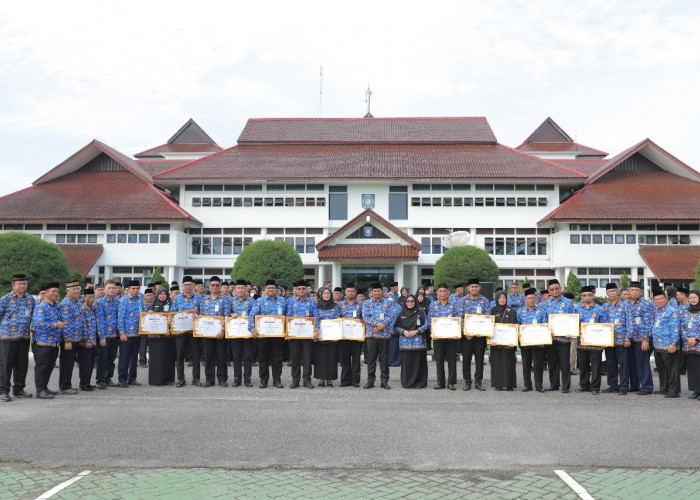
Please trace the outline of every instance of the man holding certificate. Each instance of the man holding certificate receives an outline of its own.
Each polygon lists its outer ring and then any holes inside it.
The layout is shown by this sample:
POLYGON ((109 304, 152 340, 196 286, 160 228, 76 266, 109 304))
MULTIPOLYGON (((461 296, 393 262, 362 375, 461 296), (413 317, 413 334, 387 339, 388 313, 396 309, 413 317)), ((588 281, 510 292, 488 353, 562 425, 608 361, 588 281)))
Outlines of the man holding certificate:
POLYGON ((384 298, 381 283, 372 283, 371 288, 371 298, 363 303, 362 316, 365 322, 367 354, 368 359, 367 372, 367 381, 363 388, 370 389, 374 387, 376 376, 376 363, 379 358, 380 370, 381 389, 391 389, 388 383, 389 377, 388 351, 394 312, 394 303, 384 298))
POLYGON ((136 380, 137 372, 138 350, 140 343, 139 325, 140 319, 140 314, 144 309, 145 304, 143 297, 140 293, 140 286, 137 280, 128 281, 127 294, 120 300, 118 312, 118 324, 120 339, 118 373, 119 387, 125 388, 129 386, 138 386, 142 384, 136 380))
MULTIPOLYGON (((473 355, 476 363, 474 375, 475 388, 480 391, 487 390, 483 383, 484 359, 488 337, 465 335, 462 342, 463 365, 462 367, 464 383, 465 383, 463 390, 467 391, 471 389, 472 382, 471 369, 471 360, 473 355)), ((478 278, 472 278, 467 281, 468 289, 468 296, 459 304, 462 308, 462 314, 470 314, 485 315, 489 314, 491 309, 489 301, 484 297, 480 295, 481 287, 478 278)))
POLYGON ((446 387, 450 390, 455 390, 456 378, 456 354, 461 335, 461 326, 462 308, 458 301, 449 301, 449 290, 447 284, 441 282, 437 289, 437 300, 432 301, 428 309, 428 316, 424 330, 432 329, 433 345, 437 367, 437 383, 433 389, 440 390, 446 387), (446 386, 444 364, 446 358, 448 365, 448 377, 446 386), (452 321, 438 321, 438 318, 448 318, 452 321))
MULTIPOLYGON (((340 348, 341 368, 340 387, 346 387, 352 385, 355 387, 360 387, 361 373, 360 355, 361 357, 363 343, 355 340, 347 339, 338 342, 340 348)), ((338 304, 339 317, 344 318, 362 319, 362 303, 356 300, 357 294, 357 289, 355 285, 349 283, 345 290, 345 299, 338 304)))
POLYGON ((669 303, 668 298, 660 287, 654 287, 652 293, 655 309, 651 333, 653 339, 655 360, 659 375, 660 391, 667 398, 678 398, 681 389, 680 378, 681 336, 680 332, 681 324, 681 315, 678 309, 669 303))
POLYGON ((229 315, 230 309, 229 298, 221 294, 221 279, 217 276, 211 276, 210 281, 210 295, 201 297, 197 304, 197 314, 203 316, 212 316, 221 317, 221 331, 214 337, 200 338, 200 344, 203 348, 205 358, 204 365, 205 379, 204 388, 215 386, 215 379, 220 387, 228 387, 226 340, 224 338, 224 326, 223 319, 229 315))
MULTIPOLYGON (((177 378, 176 387, 182 387, 186 384, 184 372, 184 366, 185 352, 188 344, 192 339, 192 324, 189 323, 185 326, 179 326, 173 320, 172 329, 172 333, 175 339, 176 374, 177 378), (187 327, 182 331, 179 329, 187 327)), ((175 297, 172 304, 172 313, 185 312, 191 312, 192 317, 196 311, 198 301, 198 297, 194 292, 194 279, 190 276, 184 276, 182 283, 182 293, 175 297)), ((200 366, 199 361, 200 353, 198 348, 199 344, 192 343, 191 356, 193 361, 192 376, 192 385, 201 386, 200 377, 200 366)))
MULTIPOLYGON (((551 345, 547 347, 547 359, 550 384, 544 391, 552 391, 557 390, 561 387, 561 393, 568 393, 570 389, 570 381, 571 377, 570 362, 571 345, 572 337, 557 335, 553 335, 551 345)), ((562 296, 562 289, 558 279, 551 279, 548 284, 549 298, 541 304, 547 315, 547 321, 550 322, 550 314, 573 314, 574 310, 574 303, 569 299, 562 296)), ((576 324, 576 333, 578 333, 578 324, 576 324)))
POLYGON ((649 300, 642 298, 642 284, 638 281, 631 281, 629 288, 630 296, 628 302, 630 308, 631 322, 631 350, 627 357, 630 365, 630 390, 637 391, 637 395, 648 395, 653 393, 653 381, 650 364, 652 345, 650 341, 650 333, 655 306, 649 300))
MULTIPOLYGON (((598 346, 582 345, 580 337, 578 343, 578 357, 580 369, 580 386, 575 392, 590 392, 595 395, 599 394, 601 381, 601 376, 600 372, 602 360, 602 353, 603 347, 598 346)), ((595 287, 591 286, 583 286, 581 292, 582 303, 575 305, 575 313, 579 314, 581 323, 607 323, 607 316, 604 308, 594 302, 595 287)))
POLYGON ((275 316, 284 320, 286 305, 285 299, 278 294, 278 288, 275 280, 271 279, 266 281, 264 295, 257 299, 250 312, 249 327, 253 337, 258 339, 258 353, 260 388, 267 388, 271 369, 273 381, 273 385, 278 388, 284 387, 281 381, 283 352, 284 346, 284 324, 281 325, 281 331, 272 332, 276 335, 264 335, 270 333, 266 331, 261 335, 256 326, 257 317, 275 316))
POLYGON ((629 390, 629 368, 628 355, 631 346, 632 328, 631 310, 629 304, 620 300, 617 284, 609 282, 606 286, 606 291, 609 301, 603 306, 606 312, 608 321, 614 324, 614 346, 605 348, 608 387, 601 392, 608 393, 617 392, 621 395, 626 395, 629 390))
POLYGON ((312 356, 314 339, 318 338, 318 312, 316 303, 307 298, 307 283, 304 279, 293 283, 293 298, 286 300, 286 318, 311 318, 312 338, 295 338, 294 323, 289 324, 287 333, 288 337, 292 380, 290 388, 294 389, 300 387, 300 379, 303 375, 303 386, 310 389, 314 388, 311 378, 312 374, 312 356))
MULTIPOLYGON (((233 361, 234 376, 232 386, 238 388, 241 384, 241 378, 243 375, 243 382, 246 387, 252 387, 251 377, 252 371, 252 342, 251 338, 230 338, 227 340, 233 361)), ((234 319, 239 318, 244 318, 246 322, 246 329, 250 313, 255 301, 247 292, 247 281, 240 279, 235 282, 234 289, 234 295, 230 301, 230 312, 229 316, 234 319)))
MULTIPOLYGON (((531 372, 534 363, 534 371, 535 389, 539 392, 544 392, 542 385, 543 381, 544 359, 544 347, 540 345, 521 346, 523 381, 524 386, 522 390, 524 392, 532 391, 532 383, 531 372)), ((545 310, 540 307, 536 306, 537 296, 537 291, 533 288, 529 288, 524 293, 524 298, 525 306, 517 311, 518 325, 546 324, 547 320, 545 310)))

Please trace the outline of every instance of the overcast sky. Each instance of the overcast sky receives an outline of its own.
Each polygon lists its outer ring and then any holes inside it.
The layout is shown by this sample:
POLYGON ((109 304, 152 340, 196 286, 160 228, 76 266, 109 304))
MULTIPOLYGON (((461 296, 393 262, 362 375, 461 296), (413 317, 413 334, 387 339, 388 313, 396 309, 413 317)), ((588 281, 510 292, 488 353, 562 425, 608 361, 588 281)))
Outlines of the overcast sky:
POLYGON ((697 144, 700 137, 700 2, 622 1, 527 1, 389 2, 385 1, 323 2, 92 1, 4 2, 0 25, 0 196, 26 186, 95 138, 129 155, 165 142, 191 116, 221 147, 232 147, 249 117, 319 117, 319 66, 323 64, 323 117, 361 117, 366 113, 365 92, 368 82, 373 92, 372 114, 377 117, 410 116, 486 116, 499 142, 515 148, 549 115, 578 142, 615 154, 648 136, 695 169, 700 169, 697 144))

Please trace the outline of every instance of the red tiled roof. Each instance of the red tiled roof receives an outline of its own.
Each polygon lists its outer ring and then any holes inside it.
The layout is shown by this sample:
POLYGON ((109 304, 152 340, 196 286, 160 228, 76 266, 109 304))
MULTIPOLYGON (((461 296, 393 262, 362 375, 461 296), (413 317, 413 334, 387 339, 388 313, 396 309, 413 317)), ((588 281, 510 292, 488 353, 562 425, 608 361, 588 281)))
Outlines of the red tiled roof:
POLYGON ((519 179, 557 179, 586 178, 581 173, 547 160, 543 160, 502 145, 406 145, 365 144, 361 145, 240 145, 157 175, 158 180, 187 180, 191 179, 251 181, 311 179, 316 180, 356 180, 379 179, 385 180, 472 179, 496 178, 519 179))
POLYGON ((62 176, 50 181, 40 183, 0 198, 0 220, 12 221, 97 221, 101 220, 116 221, 176 221, 189 222, 200 226, 200 222, 178 206, 176 202, 160 191, 153 185, 142 180, 126 171, 109 171, 107 172, 76 172, 62 176))
POLYGON ((367 208, 323 240, 316 245, 317 250, 321 250, 326 248, 334 241, 338 239, 341 235, 361 221, 365 220, 368 215, 370 217, 370 221, 373 220, 403 240, 409 245, 417 250, 421 249, 422 245, 414 239, 409 236, 390 222, 369 208, 367 208))
POLYGON ((525 142, 516 148, 520 151, 531 153, 548 152, 570 152, 585 156, 607 156, 609 153, 599 150, 574 142, 525 142))
POLYGON ((419 251, 412 246, 397 244, 365 244, 361 245, 341 244, 327 247, 318 251, 318 257, 320 261, 334 261, 355 260, 359 259, 371 261, 374 260, 417 260, 419 251))
POLYGON ((84 276, 88 273, 104 250, 102 245, 82 244, 59 244, 58 246, 61 250, 68 258, 70 270, 76 269, 80 271, 84 276))
POLYGON ((313 143, 318 144, 361 143, 408 144, 414 143, 431 144, 496 144, 496 139, 485 117, 464 117, 442 118, 432 118, 361 118, 357 119, 341 118, 334 119, 318 118, 287 118, 249 119, 238 140, 238 144, 281 143, 313 143))
POLYGON ((192 161, 192 159, 175 159, 150 158, 146 159, 138 159, 137 162, 140 167, 152 176, 154 176, 158 174, 172 169, 186 164, 192 161))
POLYGON ((682 245, 680 246, 640 246, 639 253, 651 270, 654 275, 659 281, 682 280, 695 280, 695 268, 700 260, 700 246, 682 245))
POLYGON ((551 117, 547 117, 524 142, 573 142, 573 140, 551 117))
POLYGON ((550 161, 565 167, 573 169, 587 176, 599 169, 602 165, 608 161, 604 159, 600 159, 586 158, 584 159, 550 159, 550 161))
POLYGON ((588 184, 538 223, 541 225, 551 221, 582 221, 586 220, 607 221, 633 220, 652 221, 671 221, 700 220, 700 183, 663 171, 650 171, 646 172, 611 172, 593 184, 588 184))
POLYGON ((215 153, 224 149, 216 144, 194 143, 190 144, 176 143, 174 144, 165 144, 146 150, 134 155, 136 158, 155 157, 160 157, 164 154, 173 153, 215 153))

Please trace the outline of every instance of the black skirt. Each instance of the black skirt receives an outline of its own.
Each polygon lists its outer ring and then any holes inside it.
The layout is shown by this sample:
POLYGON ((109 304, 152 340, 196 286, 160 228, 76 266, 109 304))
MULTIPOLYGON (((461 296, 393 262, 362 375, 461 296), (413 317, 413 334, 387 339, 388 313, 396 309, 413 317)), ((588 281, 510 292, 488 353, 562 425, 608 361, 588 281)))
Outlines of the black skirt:
POLYGON ((174 384, 175 378, 175 353, 174 338, 169 336, 149 336, 149 367, 148 384, 154 386, 161 386, 174 384))
POLYGON ((426 350, 401 350, 401 384, 403 388, 425 388, 427 384, 428 373, 427 356, 426 350))
POLYGON ((498 347, 492 346, 490 350, 491 376, 491 386, 496 388, 499 387, 510 387, 514 388, 517 386, 516 373, 516 349, 507 347, 498 347))
POLYGON ((322 380, 334 380, 338 379, 338 343, 330 341, 319 341, 314 343, 314 351, 313 355, 314 363, 314 378, 322 380))
POLYGON ((700 354, 688 353, 684 355, 684 356, 688 382, 688 390, 695 392, 700 392, 700 354))

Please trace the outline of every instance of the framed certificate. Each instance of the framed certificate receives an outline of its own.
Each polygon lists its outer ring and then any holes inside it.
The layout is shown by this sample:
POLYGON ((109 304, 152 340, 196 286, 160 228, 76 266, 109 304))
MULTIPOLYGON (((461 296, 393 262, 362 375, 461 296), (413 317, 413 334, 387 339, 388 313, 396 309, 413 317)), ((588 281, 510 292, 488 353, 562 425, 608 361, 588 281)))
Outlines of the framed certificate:
POLYGON ((511 346, 518 346, 518 325, 514 324, 496 323, 494 327, 494 334, 490 339, 490 345, 511 346))
POLYGON ((188 311, 183 311, 171 313, 172 319, 171 326, 171 330, 173 334, 189 332, 193 332, 195 310, 186 310, 188 311))
POLYGON ((364 323, 361 319, 353 318, 342 318, 342 339, 347 340, 364 341, 365 337, 365 327, 364 323))
POLYGON ((225 338, 241 339, 242 338, 249 338, 252 336, 248 328, 248 317, 239 316, 238 318, 227 317, 225 323, 225 338))
POLYGON ((431 333, 433 339, 457 339, 461 338, 461 317, 436 317, 431 319, 431 333))
POLYGON ((193 337, 210 338, 216 338, 218 334, 224 331, 224 318, 221 316, 195 315, 193 333, 193 337))
POLYGON ((548 324, 524 324, 519 326, 520 342, 520 346, 527 346, 550 345, 552 344, 552 336, 548 324))
POLYGON ((578 314, 549 314, 548 321, 552 336, 578 338, 580 330, 579 322, 580 320, 578 314))
POLYGON ((257 315, 255 318, 255 328, 258 333, 259 337, 285 337, 285 317, 280 315, 257 315))
POLYGON ((464 332, 465 336, 477 336, 490 337, 494 335, 495 316, 489 315, 465 314, 464 327, 464 332))
POLYGON ((589 346, 612 347, 614 344, 614 324, 610 323, 581 323, 581 346, 589 346))
POLYGON ((314 333, 315 318, 311 317, 286 317, 287 329, 287 337, 295 339, 313 339, 314 333))
POLYGON ((169 313, 145 312, 140 312, 139 332, 140 334, 161 335, 169 335, 168 322, 169 313))
POLYGON ((341 340, 343 332, 342 323, 342 319, 321 319, 320 322, 319 336, 319 340, 324 341, 334 341, 341 340))

